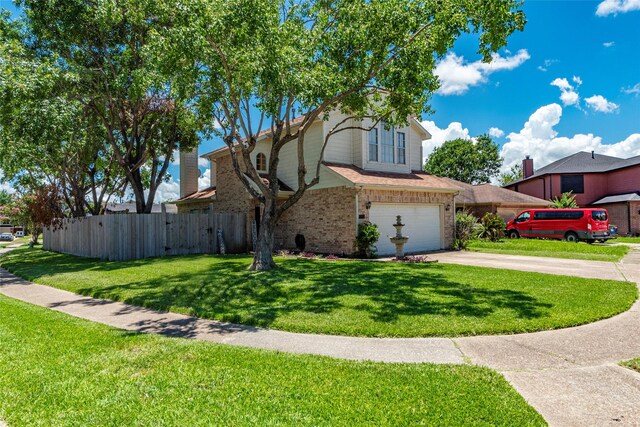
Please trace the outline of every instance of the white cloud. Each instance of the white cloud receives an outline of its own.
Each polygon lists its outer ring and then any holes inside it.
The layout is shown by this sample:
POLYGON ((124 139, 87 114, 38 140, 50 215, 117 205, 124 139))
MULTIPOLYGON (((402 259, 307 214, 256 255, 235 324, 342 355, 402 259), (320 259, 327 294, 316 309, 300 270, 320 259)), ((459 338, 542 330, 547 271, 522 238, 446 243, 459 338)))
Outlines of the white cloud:
POLYGON ((603 144, 601 137, 590 134, 577 134, 570 137, 559 136, 554 128, 560 121, 562 114, 562 107, 556 103, 541 107, 532 114, 519 132, 507 135, 508 142, 504 144, 501 150, 501 156, 505 159, 502 170, 507 172, 514 164, 519 164, 526 155, 530 155, 534 160, 535 167, 539 168, 559 159, 580 151, 594 151, 601 154, 625 158, 635 156, 640 150, 640 133, 633 134, 624 140, 613 144, 603 144))
MULTIPOLYGON (((574 87, 570 84, 566 78, 556 78, 549 84, 557 87, 561 90, 561 94, 560 98, 565 106, 570 105, 574 105, 579 104, 579 97, 578 93, 574 89, 574 87)), ((572 80, 579 86, 583 83, 580 77, 574 76, 572 80)))
POLYGON ((435 148, 441 146, 444 142, 458 138, 467 139, 472 139, 469 134, 469 130, 462 127, 461 123, 455 122, 450 123, 447 128, 442 129, 437 126, 434 121, 424 121, 420 124, 433 136, 430 140, 423 141, 423 161, 432 153, 435 148))
POLYGON ((640 0, 604 0, 597 6, 596 13, 597 16, 607 16, 611 14, 615 15, 636 10, 640 10, 640 0))
POLYGON ((505 134, 503 130, 500 129, 495 127, 491 127, 488 133, 489 133, 489 135, 495 138, 501 138, 505 134))
POLYGON ((198 179, 198 189, 199 191, 207 188, 211 185, 210 181, 211 171, 210 169, 206 169, 201 175, 198 179))
POLYGON ((210 161, 207 159, 206 159, 199 157, 198 160, 198 166, 204 168, 206 168, 210 166, 210 161))
POLYGON ((155 198, 154 202, 159 203, 176 200, 180 197, 180 190, 179 183, 177 182, 171 177, 169 181, 161 183, 158 187, 155 198))
POLYGON ((603 46, 607 48, 611 47, 615 45, 615 42, 611 41, 612 42, 605 42, 604 41, 603 46))
POLYGON ((484 63, 480 60, 470 63, 465 63, 464 57, 458 56, 454 53, 450 53, 436 65, 435 74, 439 77, 441 86, 437 93, 444 95, 457 95, 464 94, 469 88, 486 82, 489 75, 494 72, 504 70, 511 70, 519 66, 531 57, 526 50, 521 48, 515 55, 503 57, 496 53, 492 54, 492 61, 489 63, 484 63))
POLYGON ((614 103, 609 101, 601 95, 594 95, 588 98, 585 98, 585 101, 589 107, 598 112, 609 113, 616 111, 620 107, 614 103))
POLYGON ((555 63, 559 62, 559 60, 551 59, 545 59, 544 61, 544 65, 542 66, 537 66, 538 70, 545 72, 550 68, 550 66, 554 64, 555 63))
POLYGON ((555 78, 550 84, 550 85, 555 86, 561 89, 562 90, 572 90, 573 86, 570 84, 566 78, 555 78))
POLYGON ((636 96, 640 94, 640 83, 637 83, 637 84, 631 87, 621 89, 622 92, 628 94, 635 94, 636 96))
MULTIPOLYGON (((12 185, 8 182, 0 182, 0 190, 2 190, 6 191, 10 194, 12 194, 16 193, 16 189, 12 187, 12 185)), ((3 176, 3 174, 1 170, 0 171, 0 181, 2 180, 3 176)))

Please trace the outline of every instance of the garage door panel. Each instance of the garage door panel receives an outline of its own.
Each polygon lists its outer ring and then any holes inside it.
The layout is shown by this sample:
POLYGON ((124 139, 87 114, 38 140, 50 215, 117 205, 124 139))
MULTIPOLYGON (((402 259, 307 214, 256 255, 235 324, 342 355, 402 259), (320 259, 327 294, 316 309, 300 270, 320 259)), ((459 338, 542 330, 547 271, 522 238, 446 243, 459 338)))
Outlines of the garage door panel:
POLYGON ((395 229, 393 225, 396 221, 396 216, 401 215, 404 224, 403 235, 410 238, 405 246, 405 252, 421 252, 441 249, 441 235, 440 212, 439 206, 430 205, 406 204, 372 204, 369 214, 370 221, 377 225, 381 234, 377 244, 378 255, 395 255, 395 247, 388 238, 395 235, 395 229))

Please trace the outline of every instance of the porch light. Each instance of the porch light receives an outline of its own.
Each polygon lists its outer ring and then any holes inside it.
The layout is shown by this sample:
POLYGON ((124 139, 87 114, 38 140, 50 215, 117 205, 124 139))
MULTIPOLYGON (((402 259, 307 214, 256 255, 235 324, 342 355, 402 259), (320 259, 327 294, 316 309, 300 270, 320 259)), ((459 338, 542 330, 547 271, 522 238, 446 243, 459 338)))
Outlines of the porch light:
POLYGON ((372 204, 371 201, 367 201, 365 204, 365 208, 368 210, 370 209, 372 204))
POLYGON ((447 202, 445 209, 447 212, 451 210, 451 205, 448 203, 447 202))

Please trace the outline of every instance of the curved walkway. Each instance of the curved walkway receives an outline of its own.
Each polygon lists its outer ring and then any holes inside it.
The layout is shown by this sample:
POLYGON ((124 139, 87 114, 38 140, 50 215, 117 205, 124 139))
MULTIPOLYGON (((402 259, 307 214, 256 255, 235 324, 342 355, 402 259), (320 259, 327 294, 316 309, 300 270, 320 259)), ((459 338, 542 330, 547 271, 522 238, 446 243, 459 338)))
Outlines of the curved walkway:
MULTIPOLYGON (((640 425, 640 375, 617 365, 619 361, 640 356, 640 300, 628 311, 612 318, 573 328, 517 335, 455 338, 361 338, 291 333, 217 322, 171 313, 160 312, 116 302, 80 296, 69 292, 28 282, 0 269, 0 294, 90 320, 128 330, 289 352, 313 354, 350 359, 388 362, 471 363, 487 366, 502 372, 512 384, 545 418, 552 425, 640 425)), ((628 279, 640 285, 640 250, 635 248, 619 264, 612 263, 458 252, 434 255, 441 261, 522 270, 535 266, 536 271, 558 274, 558 265, 565 274, 587 277, 628 279)), ((0 249, 0 254, 10 249, 0 249)))

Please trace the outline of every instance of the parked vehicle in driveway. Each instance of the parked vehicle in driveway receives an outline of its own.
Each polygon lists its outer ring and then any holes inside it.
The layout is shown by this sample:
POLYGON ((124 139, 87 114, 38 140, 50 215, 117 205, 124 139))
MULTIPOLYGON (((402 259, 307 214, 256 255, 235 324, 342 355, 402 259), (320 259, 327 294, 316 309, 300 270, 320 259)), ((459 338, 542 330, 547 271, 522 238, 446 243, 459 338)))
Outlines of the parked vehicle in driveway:
POLYGON ((601 208, 579 208, 575 209, 530 209, 522 212, 514 219, 507 223, 506 232, 508 237, 513 238, 523 237, 534 238, 563 239, 572 242, 584 241, 590 243, 597 241, 603 242, 612 237, 609 227, 608 212, 601 208))
POLYGON ((15 232, 15 237, 17 238, 24 237, 24 232, 25 231, 19 230, 15 232))
POLYGON ((14 237, 12 233, 1 233, 0 236, 0 241, 13 241, 14 239, 14 237))

